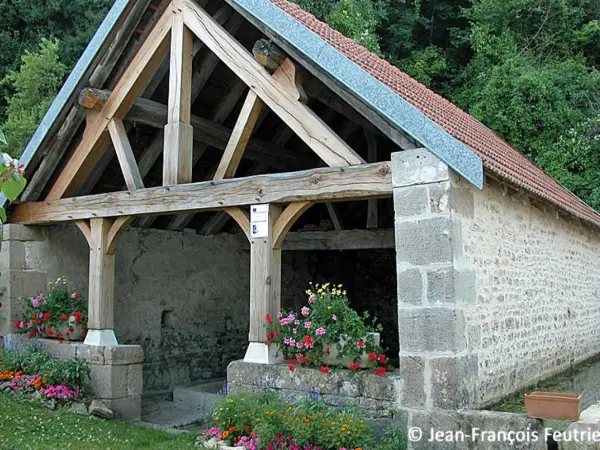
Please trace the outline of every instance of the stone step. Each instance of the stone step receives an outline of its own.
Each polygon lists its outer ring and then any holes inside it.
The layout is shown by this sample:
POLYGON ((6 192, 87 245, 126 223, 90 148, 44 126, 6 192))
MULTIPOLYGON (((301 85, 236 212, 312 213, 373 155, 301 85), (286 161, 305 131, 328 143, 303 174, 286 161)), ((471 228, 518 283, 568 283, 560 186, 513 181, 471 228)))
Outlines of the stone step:
POLYGON ((210 414, 214 409, 219 398, 221 398, 225 380, 211 380, 189 386, 175 388, 173 392, 173 403, 177 406, 198 411, 204 414, 210 414))
POLYGON ((166 428, 181 429, 205 419, 206 414, 198 410, 177 406, 173 402, 162 400, 155 401, 144 399, 142 405, 142 422, 166 428))

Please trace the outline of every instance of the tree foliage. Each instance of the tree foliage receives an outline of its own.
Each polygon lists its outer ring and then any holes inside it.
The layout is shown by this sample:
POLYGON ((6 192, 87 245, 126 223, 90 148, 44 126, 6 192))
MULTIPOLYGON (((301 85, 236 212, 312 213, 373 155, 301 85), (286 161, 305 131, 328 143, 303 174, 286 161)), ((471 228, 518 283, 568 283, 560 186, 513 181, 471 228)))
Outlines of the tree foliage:
POLYGON ((14 157, 20 156, 52 102, 66 72, 66 67, 59 59, 59 42, 42 38, 39 51, 35 52, 27 51, 22 57, 22 61, 19 71, 10 71, 0 83, 1 87, 8 88, 12 94, 7 99, 7 118, 3 126, 8 142, 8 153, 14 157))

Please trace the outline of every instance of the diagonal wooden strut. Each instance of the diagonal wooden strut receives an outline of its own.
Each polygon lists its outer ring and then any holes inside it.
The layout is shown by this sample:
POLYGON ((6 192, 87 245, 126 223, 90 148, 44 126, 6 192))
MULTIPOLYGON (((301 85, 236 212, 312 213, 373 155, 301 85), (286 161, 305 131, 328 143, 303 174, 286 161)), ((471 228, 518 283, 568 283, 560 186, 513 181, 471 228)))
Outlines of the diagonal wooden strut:
POLYGON ((131 147, 124 124, 121 119, 112 119, 108 125, 108 130, 111 137, 124 178, 129 191, 144 188, 144 184, 131 147))
POLYGON ((107 125, 114 118, 123 119, 144 88, 150 78, 167 54, 169 47, 169 38, 171 27, 172 11, 169 7, 159 20, 131 63, 99 114, 87 124, 83 139, 68 162, 48 195, 46 200, 55 200, 65 196, 73 195, 81 183, 88 175, 93 165, 101 154, 107 141, 107 125))
POLYGON ((183 17, 185 23, 194 33, 214 54, 249 86, 273 112, 279 116, 306 144, 330 166, 342 166, 363 164, 365 161, 349 146, 341 139, 310 109, 295 98, 262 67, 247 50, 222 28, 212 17, 190 0, 181 0, 185 5, 183 17))

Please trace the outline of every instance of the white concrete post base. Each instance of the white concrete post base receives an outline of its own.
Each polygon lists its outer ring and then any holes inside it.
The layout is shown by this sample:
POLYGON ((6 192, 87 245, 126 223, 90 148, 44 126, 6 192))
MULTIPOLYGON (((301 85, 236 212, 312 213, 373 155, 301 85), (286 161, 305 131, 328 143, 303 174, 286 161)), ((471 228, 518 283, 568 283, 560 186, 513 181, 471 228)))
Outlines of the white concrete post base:
POLYGON ((113 330, 111 329, 107 329, 99 330, 89 329, 86 336, 84 343, 85 345, 110 347, 119 345, 113 330))
POLYGON ((282 357, 277 355, 277 349, 272 345, 267 345, 263 343, 251 342, 248 347, 246 354, 244 358, 244 362, 248 363, 267 364, 276 364, 282 362, 282 357))

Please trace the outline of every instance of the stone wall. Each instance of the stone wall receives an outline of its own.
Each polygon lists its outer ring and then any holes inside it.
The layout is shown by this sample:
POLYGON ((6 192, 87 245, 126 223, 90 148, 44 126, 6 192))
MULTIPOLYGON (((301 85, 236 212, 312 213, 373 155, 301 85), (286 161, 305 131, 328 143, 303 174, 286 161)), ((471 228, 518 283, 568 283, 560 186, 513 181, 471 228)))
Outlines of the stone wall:
POLYGON ((343 408, 355 405, 360 408, 361 412, 367 417, 376 419, 389 418, 394 416, 399 406, 398 400, 401 395, 402 386, 400 380, 396 374, 387 374, 381 378, 371 371, 363 371, 352 373, 347 370, 335 370, 326 375, 315 368, 297 367, 294 372, 290 372, 287 364, 266 365, 247 363, 240 361, 235 361, 230 364, 227 371, 227 393, 256 392, 274 392, 282 399, 297 400, 305 398, 316 400, 321 400, 332 406, 343 408))
MULTIPOLYGON (((200 236, 196 234, 132 228, 122 236, 117 249, 115 291, 115 332, 120 344, 140 344, 144 350, 144 390, 166 389, 200 379, 225 378, 226 368, 229 362, 243 357, 247 346, 249 319, 249 256, 248 245, 243 236, 227 234, 200 236)), ((9 307, 18 308, 20 295, 35 295, 49 280, 65 275, 72 285, 87 289, 89 256, 88 246, 81 232, 74 225, 26 229, 31 236, 3 242, 0 284, 9 285, 0 312, 10 317, 9 307)), ((310 278, 306 271, 305 255, 301 252, 285 252, 284 258, 282 291, 284 298, 304 297, 307 282, 310 278)), ((6 238, 12 239, 9 231, 6 238)), ((5 327, 11 325, 4 320, 5 327)))
POLYGON ((476 400, 479 404, 487 403, 527 386, 540 379, 559 372, 600 352, 600 232, 575 221, 562 219, 550 207, 545 211, 531 205, 527 199, 507 192, 497 183, 489 182, 482 191, 472 189, 474 201, 474 214, 472 218, 462 219, 463 238, 461 259, 477 272, 476 302, 467 309, 465 317, 468 332, 471 337, 469 352, 477 356, 478 364, 476 400))

